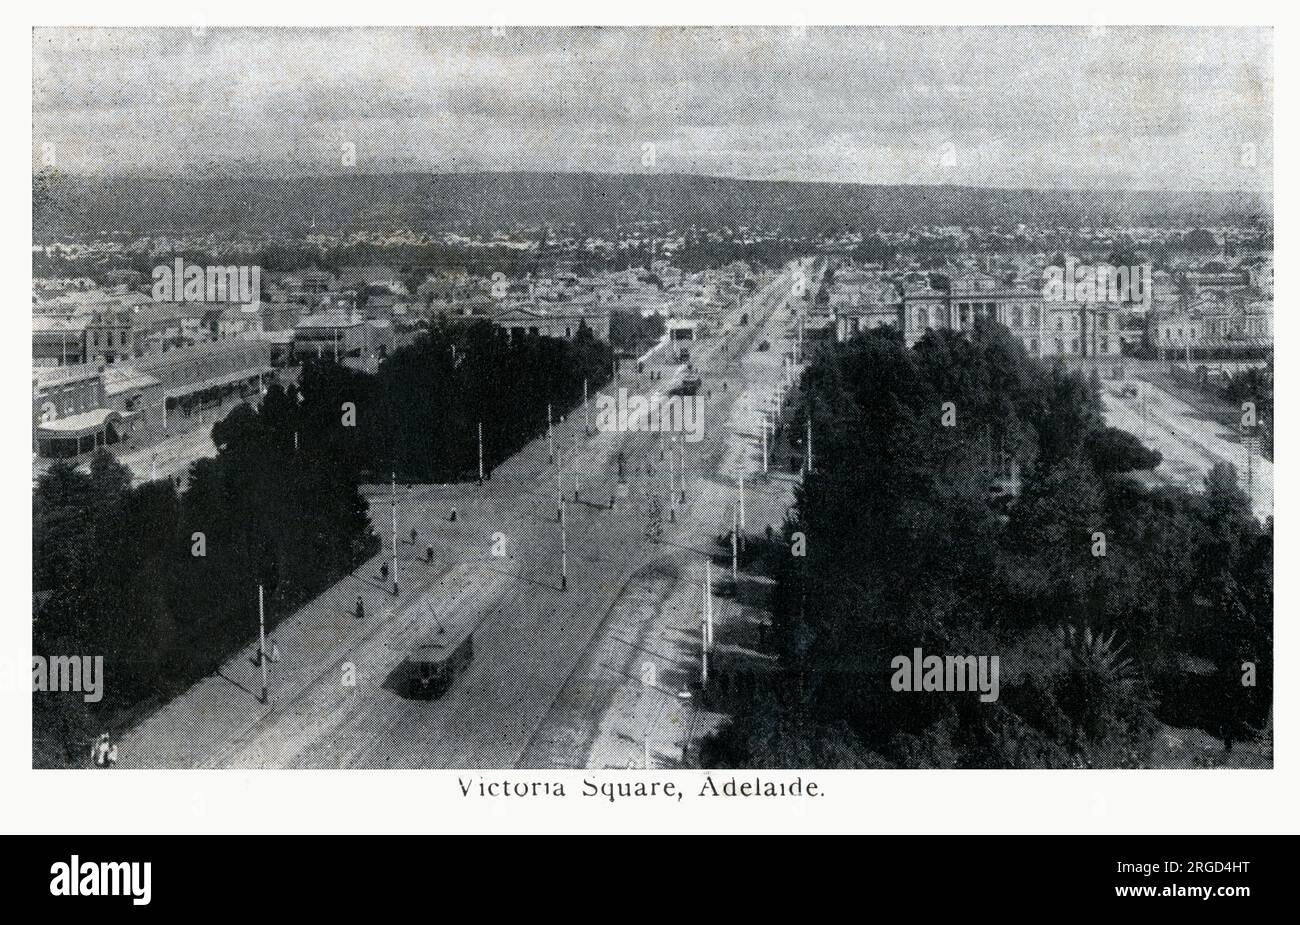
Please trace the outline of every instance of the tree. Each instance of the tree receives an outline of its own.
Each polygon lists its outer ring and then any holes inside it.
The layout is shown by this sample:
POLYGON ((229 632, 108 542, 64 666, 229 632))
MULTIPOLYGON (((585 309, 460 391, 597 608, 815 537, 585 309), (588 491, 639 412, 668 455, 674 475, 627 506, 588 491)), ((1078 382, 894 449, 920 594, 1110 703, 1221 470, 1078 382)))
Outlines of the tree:
POLYGON ((1152 470, 1162 462, 1162 454, 1158 451, 1148 449, 1137 437, 1126 431, 1108 426, 1089 434, 1086 447, 1093 466, 1100 473, 1117 473, 1141 470, 1152 470))

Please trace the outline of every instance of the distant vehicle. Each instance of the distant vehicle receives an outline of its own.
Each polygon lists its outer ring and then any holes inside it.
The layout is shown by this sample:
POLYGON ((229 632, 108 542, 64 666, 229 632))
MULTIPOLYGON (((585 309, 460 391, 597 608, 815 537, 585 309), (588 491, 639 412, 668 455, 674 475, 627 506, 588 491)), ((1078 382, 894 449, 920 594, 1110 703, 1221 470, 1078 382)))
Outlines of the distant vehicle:
POLYGON ((1138 397, 1138 387, 1134 384, 1128 384, 1121 391, 1121 397, 1138 397))
POLYGON ((771 346, 769 340, 762 340, 759 344, 757 349, 761 352, 769 350, 771 346))
POLYGON ((473 657, 473 624, 466 624, 461 633, 449 632, 440 624, 437 630, 418 642, 408 653, 403 663, 408 696, 430 699, 440 697, 448 689, 455 678, 467 668, 473 657))
POLYGON ((697 375, 687 375, 682 382, 670 390, 670 394, 687 395, 693 395, 697 394, 702 385, 702 379, 697 375))
POLYGON ((749 321, 749 313, 742 313, 740 319, 740 325, 747 325, 749 321))

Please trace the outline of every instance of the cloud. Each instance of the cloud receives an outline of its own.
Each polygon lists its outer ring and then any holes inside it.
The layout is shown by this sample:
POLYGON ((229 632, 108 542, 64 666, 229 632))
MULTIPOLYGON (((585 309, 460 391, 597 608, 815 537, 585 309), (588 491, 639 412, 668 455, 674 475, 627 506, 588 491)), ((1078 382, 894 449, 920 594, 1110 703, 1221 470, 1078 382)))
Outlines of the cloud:
POLYGON ((37 29, 33 36, 34 164, 53 141, 61 168, 73 172, 176 173, 244 162, 282 171, 333 171, 341 141, 357 145, 357 169, 394 163, 426 168, 638 170, 643 143, 656 144, 659 169, 792 179, 973 183, 1006 186, 1122 184, 1135 187, 1272 189, 1272 33, 1264 29, 1180 29, 1120 26, 1101 30, 1059 27, 738 29, 508 29, 500 36, 487 29, 206 29, 37 29), (946 143, 958 155, 941 165, 935 151, 946 143), (1248 168, 1239 153, 1252 144, 1257 158, 1248 168))

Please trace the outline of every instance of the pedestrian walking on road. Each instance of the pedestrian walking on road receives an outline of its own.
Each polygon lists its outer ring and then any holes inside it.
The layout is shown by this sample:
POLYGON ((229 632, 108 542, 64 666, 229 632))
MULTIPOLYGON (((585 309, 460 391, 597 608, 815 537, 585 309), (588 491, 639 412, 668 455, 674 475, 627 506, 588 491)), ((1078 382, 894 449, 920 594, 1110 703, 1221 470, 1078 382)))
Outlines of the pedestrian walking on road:
POLYGON ((411 544, 414 548, 418 540, 418 530, 413 528, 411 531, 411 544))
POLYGON ((92 748, 92 761, 98 767, 103 768, 107 768, 110 753, 112 749, 110 741, 110 737, 108 733, 103 733, 97 740, 95 744, 92 748))
POLYGON ((428 546, 426 552, 427 562, 432 563, 434 555, 434 550, 432 546, 428 546))
POLYGON ((381 567, 380 571, 382 579, 386 581, 388 577, 389 573, 389 568, 387 562, 383 562, 385 563, 381 563, 381 567))
POLYGON ((363 619, 365 616, 365 612, 364 603, 361 595, 358 595, 356 603, 356 615, 358 619, 363 619))
POLYGON ((449 522, 456 522, 457 518, 457 512, 455 508, 452 508, 450 513, 449 522))

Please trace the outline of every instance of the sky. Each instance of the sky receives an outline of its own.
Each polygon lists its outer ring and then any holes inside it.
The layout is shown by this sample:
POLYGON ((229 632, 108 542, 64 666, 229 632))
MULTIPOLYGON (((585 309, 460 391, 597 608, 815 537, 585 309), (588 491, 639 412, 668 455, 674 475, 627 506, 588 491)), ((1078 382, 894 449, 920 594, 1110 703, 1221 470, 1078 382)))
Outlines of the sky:
POLYGON ((356 172, 501 170, 692 173, 756 179, 974 185, 1016 188, 1080 188, 1272 191, 1273 50, 1271 29, 1112 27, 851 28, 768 28, 352 29, 37 29, 33 34, 33 167, 50 166, 74 174, 184 174, 202 172, 305 174, 356 172))

